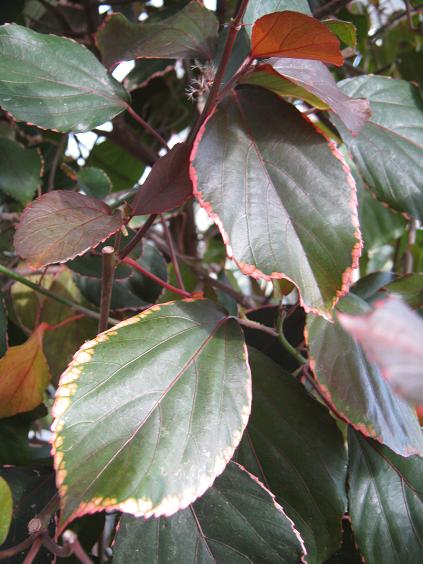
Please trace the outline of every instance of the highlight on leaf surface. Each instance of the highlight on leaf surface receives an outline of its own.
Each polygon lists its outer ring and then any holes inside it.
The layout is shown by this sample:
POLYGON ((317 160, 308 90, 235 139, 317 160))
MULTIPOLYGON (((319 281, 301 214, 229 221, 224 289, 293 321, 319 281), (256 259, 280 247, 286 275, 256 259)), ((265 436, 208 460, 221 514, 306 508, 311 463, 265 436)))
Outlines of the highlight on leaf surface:
POLYGON ((57 190, 45 194, 34 201, 24 210, 17 228, 14 241, 16 252, 34 267, 39 267, 58 262, 64 262, 82 254, 100 243, 119 230, 122 225, 122 217, 120 211, 112 211, 110 207, 101 201, 75 192, 57 190))
POLYGON ((0 27, 0 106, 11 114, 17 120, 26 121, 43 128, 80 132, 87 131, 111 119, 125 109, 129 100, 129 96, 125 89, 110 75, 93 54, 84 46, 67 38, 39 33, 16 24, 6 24, 0 27))
POLYGON ((343 64, 343 57, 340 51, 340 43, 336 35, 317 19, 307 15, 291 11, 283 11, 266 15, 257 20, 253 27, 251 42, 252 42, 252 50, 251 55, 256 58, 280 57, 306 59, 312 59, 339 66, 343 64))
POLYGON ((191 157, 191 174, 197 199, 220 229, 229 256, 234 259, 244 274, 257 278, 272 279, 287 278, 299 288, 301 304, 309 311, 315 311, 330 318, 334 303, 349 289, 352 269, 356 268, 361 249, 361 240, 358 223, 355 184, 342 157, 295 108, 272 93, 260 88, 242 87, 224 100, 202 129, 197 137, 191 157))
POLYGON ((397 296, 389 295, 386 299, 377 301, 374 305, 374 309, 361 315, 352 315, 345 313, 338 313, 338 319, 343 328, 355 338, 362 346, 370 361, 375 363, 380 369, 383 375, 397 392, 413 403, 418 404, 423 403, 423 319, 416 313, 397 296))
POLYGON ((148 308, 142 313, 123 322, 82 346, 61 378, 54 407, 54 439, 55 465, 63 503, 63 523, 83 514, 109 509, 117 509, 140 517, 170 515, 186 507, 206 491, 226 466, 240 440, 249 417, 251 400, 251 381, 243 335, 236 321, 228 316, 219 306, 206 300, 185 300, 148 308))
POLYGON ((126 564, 132 560, 134 554, 139 554, 145 562, 154 562, 161 564, 173 562, 178 563, 212 564, 219 562, 256 562, 262 564, 279 564, 283 562, 302 562, 306 552, 302 539, 291 520, 286 515, 282 507, 275 501, 272 493, 261 483, 241 466, 234 462, 230 462, 221 476, 217 478, 212 487, 199 499, 187 508, 170 517, 161 517, 156 520, 136 519, 128 515, 123 515, 120 520, 114 546, 113 557, 115 564, 126 564))
POLYGON ((50 380, 49 368, 43 352, 43 337, 46 325, 41 323, 35 330, 29 339, 22 345, 10 347, 0 361, 0 418, 13 416, 18 413, 30 411, 42 403, 45 390, 50 380))

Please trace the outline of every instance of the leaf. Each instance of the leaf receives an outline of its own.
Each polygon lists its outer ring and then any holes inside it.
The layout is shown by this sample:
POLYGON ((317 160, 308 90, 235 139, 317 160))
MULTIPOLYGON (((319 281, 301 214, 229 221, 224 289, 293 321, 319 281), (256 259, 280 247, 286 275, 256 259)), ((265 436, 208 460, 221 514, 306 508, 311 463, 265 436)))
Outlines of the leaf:
POLYGON ((0 418, 13 416, 18 413, 30 411, 42 403, 45 389, 49 383, 50 377, 48 366, 42 348, 42 343, 45 326, 41 324, 23 345, 14 346, 9 348, 4 357, 0 359, 0 418))
POLYGON ((95 35, 105 66, 110 67, 121 61, 143 58, 194 59, 212 59, 216 47, 218 27, 218 21, 215 14, 195 0, 189 3, 175 14, 160 22, 135 24, 130 22, 121 14, 113 14, 107 18, 104 24, 95 35))
POLYGON ((5 24, 0 30, 0 104, 3 109, 11 113, 16 120, 25 121, 47 129, 82 132, 87 131, 111 119, 125 109, 129 100, 129 95, 115 79, 109 75, 93 54, 88 49, 76 42, 63 37, 41 34, 27 28, 14 24, 5 24))
POLYGON ((79 188, 83 190, 86 195, 103 200, 112 190, 112 184, 110 179, 104 171, 98 168, 88 166, 81 169, 77 175, 79 188))
POLYGON ((244 21, 245 28, 250 35, 251 35, 254 23, 263 16, 271 13, 284 11, 288 9, 306 14, 310 14, 310 8, 307 0, 250 0, 247 6, 244 21))
POLYGON ((423 273, 410 273, 395 280, 386 285, 386 290, 400 295, 409 306, 413 308, 421 308, 423 305, 423 273))
POLYGON ((202 206, 219 227, 227 247, 227 255, 234 258, 242 272, 255 278, 287 278, 296 284, 301 294, 301 302, 307 310, 317 311, 329 316, 334 303, 348 289, 351 270, 356 264, 360 248, 354 185, 338 153, 332 154, 325 139, 291 106, 272 93, 260 88, 243 88, 224 100, 198 136, 191 157, 191 176, 194 186, 194 193, 202 206))
POLYGON ((300 562, 304 553, 301 540, 291 521, 287 518, 282 509, 274 500, 273 495, 255 478, 234 462, 230 462, 221 476, 217 478, 212 487, 192 505, 172 517, 146 520, 136 519, 128 515, 122 515, 114 547, 114 564, 125 564, 133 559, 136 553, 143 561, 161 564, 172 562, 199 564, 255 562, 262 564, 278 564, 282 562, 300 562))
POLYGON ((404 459, 394 454, 387 448, 368 440, 350 429, 349 438, 350 465, 349 472, 349 508, 356 540, 366 562, 370 564, 396 564, 402 562, 420 562, 422 553, 423 513, 423 485, 421 468, 422 464, 421 458, 415 457, 404 459))
POLYGON ((168 515, 186 507, 204 492, 224 469, 240 440, 250 412, 251 384, 242 334, 236 322, 208 300, 188 300, 151 308, 121 323, 83 346, 61 378, 54 408, 54 438, 55 464, 63 502, 63 521, 67 522, 78 515, 114 508, 139 516, 168 515))
MULTIPOLYGON (((423 452, 423 444, 420 428, 414 410, 401 398, 393 393, 392 389, 383 377, 377 367, 369 362, 360 346, 342 327, 338 322, 330 323, 320 317, 309 315, 307 322, 307 330, 305 334, 309 347, 310 364, 316 378, 316 383, 324 397, 333 405, 334 411, 344 417, 354 428, 386 445, 395 452, 403 456, 423 452)), ((357 314, 371 310, 370 306, 363 300, 353 294, 349 294, 339 303, 338 308, 342 311, 357 314)))
POLYGON ((5 480, 0 476, 0 505, 1 509, 0 514, 0 545, 2 545, 6 539, 8 535, 9 530, 12 519, 13 507, 13 501, 12 494, 10 488, 5 480))
POLYGON ((349 21, 344 21, 336 19, 329 19, 321 21, 341 40, 342 44, 343 43, 349 47, 355 48, 357 44, 357 34, 355 25, 349 21))
POLYGON ((32 200, 38 188, 41 184, 42 164, 39 152, 33 149, 26 149, 16 142, 10 139, 4 137, 0 137, 0 190, 4 192, 22 204, 25 205, 32 200))
POLYGON ((395 210, 423 220, 423 200, 421 179, 423 174, 423 130, 419 125, 422 120, 423 102, 417 89, 411 83, 380 76, 363 76, 341 81, 338 85, 344 93, 350 96, 361 96, 369 99, 372 112, 371 117, 357 138, 353 138, 335 117, 334 121, 343 139, 353 156, 364 180, 377 198, 395 210))
POLYGON ((351 315, 347 313, 338 313, 338 319, 343 328, 361 344, 369 360, 377 365, 383 375, 399 394, 415 404, 423 403, 423 350, 421 344, 421 335, 423 335, 423 319, 417 314, 397 296, 391 295, 385 299, 376 302, 372 311, 357 315, 351 315))
POLYGON ((28 445, 28 434, 31 427, 36 420, 47 415, 47 410, 43 403, 32 411, 18 414, 13 416, 0 419, 0 466, 23 466, 29 464, 33 464, 34 460, 44 456, 44 450, 38 447, 33 448, 28 445))
POLYGON ((155 213, 163 213, 181 205, 181 204, 192 196, 192 183, 189 174, 189 155, 191 147, 183 143, 176 145, 163 157, 158 160, 153 166, 149 175, 137 194, 133 203, 133 207, 135 215, 141 215, 155 213))
POLYGON ((333 76, 324 64, 318 61, 299 59, 272 58, 259 68, 264 70, 269 73, 275 72, 292 82, 299 87, 303 88, 324 102, 336 113, 353 135, 357 135, 361 130, 370 116, 370 110, 368 101, 364 99, 354 99, 347 96, 338 88, 333 76))
POLYGON ((257 20, 254 25, 251 38, 252 44, 252 50, 251 55, 256 58, 281 57, 300 59, 311 59, 321 61, 339 66, 343 64, 343 57, 340 51, 340 43, 336 36, 320 21, 310 16, 293 11, 284 11, 266 15, 257 20))
MULTIPOLYGON (((85 253, 87 254, 78 257, 66 263, 66 267, 78 274, 91 278, 102 279, 102 258, 100 254, 85 253)), ((131 267, 123 263, 119 263, 116 267, 114 273, 114 279, 119 280, 128 278, 132 273, 131 267)))
POLYGON ((319 564, 325 561, 339 546, 341 539, 341 521, 346 508, 346 493, 345 488, 347 460, 342 435, 327 410, 310 396, 301 384, 262 353, 249 349, 249 356, 253 379, 253 400, 251 417, 237 454, 237 460, 258 478, 276 497, 276 501, 282 506, 301 534, 307 550, 307 562, 319 564))
POLYGON ((16 252, 25 259, 35 268, 58 262, 64 262, 84 253, 99 244, 122 227, 122 217, 120 211, 113 211, 104 203, 96 199, 73 192, 67 191, 53 191, 38 198, 24 210, 17 228, 14 241, 16 252))
POLYGON ((125 78, 124 83, 128 91, 129 91, 147 86, 149 82, 155 78, 164 76, 173 71, 175 66, 175 61, 170 59, 140 59, 135 62, 135 66, 125 78))
POLYGON ((101 168, 107 174, 111 181, 113 186, 113 191, 125 190, 132 187, 140 178, 145 168, 145 164, 120 147, 110 141, 105 141, 95 145, 86 162, 87 166, 101 168))

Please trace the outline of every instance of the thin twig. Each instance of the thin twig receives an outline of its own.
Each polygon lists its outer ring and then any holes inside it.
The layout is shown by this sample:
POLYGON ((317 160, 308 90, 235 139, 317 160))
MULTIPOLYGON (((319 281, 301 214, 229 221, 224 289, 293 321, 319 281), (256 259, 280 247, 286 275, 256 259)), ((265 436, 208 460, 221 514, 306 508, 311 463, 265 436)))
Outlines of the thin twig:
POLYGON ((40 536, 38 536, 34 541, 27 555, 23 561, 23 564, 32 564, 32 563, 36 557, 42 545, 42 541, 40 536))
POLYGON ((60 160, 66 147, 68 137, 65 133, 61 138, 58 144, 51 166, 48 180, 47 191, 53 191, 54 187, 55 178, 60 160))
POLYGON ((148 132, 157 140, 169 151, 169 147, 167 143, 159 133, 139 115, 135 112, 131 106, 127 105, 126 109, 133 118, 136 121, 148 132))
POLYGON ((185 286, 181 274, 178 261, 176 254, 172 236, 168 227, 167 222, 163 215, 161 215, 161 220, 168 245, 168 247, 175 274, 179 287, 183 290, 185 290, 185 286))
POLYGON ((110 311, 115 267, 116 263, 115 252, 114 248, 110 246, 105 246, 102 250, 102 282, 101 289, 100 312, 100 318, 98 328, 98 332, 100 333, 106 330, 109 324, 108 322, 110 311))
POLYGON ((277 335, 278 339, 287 352, 289 352, 299 363, 303 365, 308 363, 308 360, 301 355, 296 349, 296 348, 291 345, 285 336, 283 331, 284 321, 286 317, 285 312, 280 311, 277 323, 277 335))
POLYGON ((142 267, 139 263, 129 257, 125 257, 122 262, 131 266, 137 270, 144 275, 163 287, 185 298, 190 298, 193 296, 189 293, 168 283, 142 267))
POLYGON ((63 538, 64 542, 68 544, 71 548, 73 553, 82 564, 93 564, 93 562, 84 549, 80 543, 76 534, 68 528, 63 534, 63 538))
POLYGON ((409 222, 408 231, 408 243, 404 258, 404 274, 407 274, 413 272, 413 255, 411 250, 412 246, 416 243, 416 237, 417 223, 415 219, 411 219, 409 222))
POLYGON ((72 555, 72 546, 65 544, 63 547, 52 540, 47 533, 41 535, 42 544, 53 554, 61 558, 66 558, 72 555))
POLYGON ((260 331, 265 333, 273 337, 279 338, 278 337, 278 332, 274 329, 266 326, 254 321, 244 318, 236 318, 236 319, 240 325, 244 326, 251 329, 260 331))
POLYGON ((151 214, 129 243, 124 248, 119 254, 119 260, 123 260, 136 246, 140 242, 156 219, 158 214, 151 214))
POLYGON ((37 535, 30 535, 25 539, 17 545, 0 551, 0 560, 8 559, 22 552, 28 548, 34 541, 37 535))

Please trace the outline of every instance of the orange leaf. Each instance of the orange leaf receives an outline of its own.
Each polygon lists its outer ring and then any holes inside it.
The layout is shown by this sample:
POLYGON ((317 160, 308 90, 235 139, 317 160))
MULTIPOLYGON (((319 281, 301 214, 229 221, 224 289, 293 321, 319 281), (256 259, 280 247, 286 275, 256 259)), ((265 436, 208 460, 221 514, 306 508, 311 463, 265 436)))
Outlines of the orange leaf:
POLYGON ((46 324, 39 325, 29 339, 22 345, 10 347, 4 357, 0 359, 0 418, 13 416, 18 413, 30 411, 40 404, 43 400, 44 391, 50 380, 50 375, 47 362, 42 349, 42 342, 46 324))
POLYGON ((278 57, 294 58, 318 60, 327 63, 339 66, 343 64, 343 57, 340 51, 340 43, 337 37, 323 23, 312 17, 298 12, 288 11, 270 13, 262 17, 255 22, 252 33, 252 56, 257 58, 278 57))

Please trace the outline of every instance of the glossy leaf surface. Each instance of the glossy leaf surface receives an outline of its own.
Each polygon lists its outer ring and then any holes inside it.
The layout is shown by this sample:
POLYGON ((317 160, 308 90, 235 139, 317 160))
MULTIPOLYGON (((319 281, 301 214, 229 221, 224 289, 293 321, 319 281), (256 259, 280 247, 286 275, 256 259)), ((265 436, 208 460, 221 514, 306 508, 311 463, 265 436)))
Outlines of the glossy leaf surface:
POLYGON ((13 500, 11 491, 9 486, 7 482, 0 476, 0 542, 1 546, 7 537, 9 530, 10 524, 12 519, 13 505, 13 500))
POLYGON ((407 82, 379 76, 365 76, 345 80, 338 84, 345 94, 354 97, 365 97, 369 99, 372 113, 371 117, 358 137, 353 138, 336 119, 335 123, 350 150, 367 185, 379 200, 387 204, 396 211, 405 213, 418 219, 423 220, 423 197, 421 180, 423 173, 423 130, 420 125, 423 119, 423 103, 417 88, 407 82))
POLYGON ((44 328, 41 324, 24 344, 9 348, 4 357, 0 358, 0 417, 9 417, 19 413, 30 411, 42 403, 45 391, 50 379, 49 369, 42 348, 42 343, 44 328))
POLYGON ((290 521, 286 517, 281 507, 276 504, 271 493, 239 465, 232 461, 205 495, 188 508, 169 518, 162 517, 156 520, 138 520, 126 515, 121 518, 114 548, 114 563, 125 564, 137 555, 137 562, 154 562, 161 564, 172 562, 180 562, 186 564, 208 564, 229 562, 236 564, 247 562, 259 562, 263 564, 278 564, 282 562, 299 562, 303 553, 300 540, 290 521))
POLYGON ((207 9, 195 0, 189 3, 177 13, 160 22, 135 24, 130 22, 121 14, 112 15, 97 33, 97 40, 104 64, 109 67, 121 61, 142 58, 161 58, 176 59, 183 58, 212 59, 217 41, 218 21, 214 13, 207 9))
POLYGON ((322 62, 302 59, 271 58, 262 68, 268 72, 272 73, 272 70, 286 78, 298 86, 307 90, 315 96, 326 103, 340 118, 349 130, 355 135, 359 133, 370 116, 369 102, 364 99, 354 99, 347 96, 338 88, 332 74, 322 62))
POLYGON ((17 253, 34 267, 38 267, 58 262, 64 262, 82 254, 106 239, 121 228, 122 218, 119 211, 114 212, 105 204, 99 200, 70 191, 54 191, 43 195, 26 208, 22 215, 16 231, 14 242, 17 253))
POLYGON ((237 454, 237 460, 258 478, 276 497, 276 501, 284 508, 303 538, 307 551, 308 564, 324 562, 338 547, 341 539, 341 520, 346 508, 346 494, 345 487, 347 459, 341 433, 325 408, 309 396, 302 385, 262 353, 250 348, 249 355, 253 381, 253 400, 251 417, 237 454))
POLYGON ((356 214, 355 187, 342 162, 331 151, 325 139, 291 106, 272 93, 260 88, 242 88, 229 98, 224 100, 198 137, 192 157, 191 172, 196 196, 209 215, 219 226, 229 255, 233 256, 243 272, 257 278, 288 278, 298 286, 305 309, 318 311, 328 315, 337 297, 348 288, 351 266, 355 265, 360 248, 356 214))
POLYGON ((252 56, 256 58, 281 57, 300 59, 309 59, 321 61, 339 66, 343 64, 343 57, 340 51, 340 44, 338 38, 320 21, 310 16, 292 11, 286 11, 265 15, 254 23, 252 34, 252 56))
MULTIPOLYGON (((338 323, 330 323, 323 319, 310 315, 307 324, 307 339, 310 349, 311 365, 320 390, 327 400, 331 402, 337 412, 341 414, 360 432, 385 444, 394 451, 404 456, 417 453, 423 453, 423 444, 420 428, 414 410, 401 398, 395 394, 376 366, 369 362, 360 346, 338 323)), ((343 311, 352 314, 358 314, 370 311, 370 306, 360 297, 350 294, 337 306, 343 311)))
POLYGON ((109 508, 116 508, 138 516, 169 515, 189 505, 208 488, 223 470, 240 440, 249 415, 251 398, 250 377, 242 335, 237 323, 211 302, 201 300, 176 302, 161 306, 154 306, 142 313, 123 322, 82 347, 62 377, 54 408, 55 422, 55 463, 64 503, 64 520, 82 514, 109 508))
POLYGON ((338 319, 344 329, 360 343, 370 361, 376 364, 384 376, 397 392, 410 401, 418 404, 423 403, 423 352, 421 340, 423 333, 423 319, 416 313, 397 296, 390 296, 386 299, 377 301, 374 305, 374 309, 370 312, 366 312, 360 315, 351 315, 347 313, 338 313, 338 319))
POLYGON ((16 142, 10 139, 0 137, 0 190, 10 196, 24 205, 31 201, 41 183, 42 163, 40 156, 37 150, 31 149, 26 149, 16 142))
POLYGON ((66 38, 43 34, 15 24, 6 24, 0 28, 0 106, 12 114, 15 119, 29 122, 44 128, 80 132, 87 131, 109 120, 124 110, 130 97, 121 85, 109 75, 93 54, 86 47, 66 38))
POLYGON ((420 562, 422 554, 423 520, 423 484, 421 468, 421 458, 415 457, 404 459, 394 454, 387 448, 367 440, 358 433, 351 430, 349 437, 350 464, 349 473, 349 498, 351 519, 356 541, 366 561, 370 564, 377 564, 381 562, 388 564, 395 564, 404 562, 420 562))
POLYGON ((263 16, 269 14, 276 12, 280 12, 288 10, 292 10, 306 14, 310 14, 310 8, 307 0, 249 0, 244 18, 245 29, 251 35, 254 23, 263 16))

